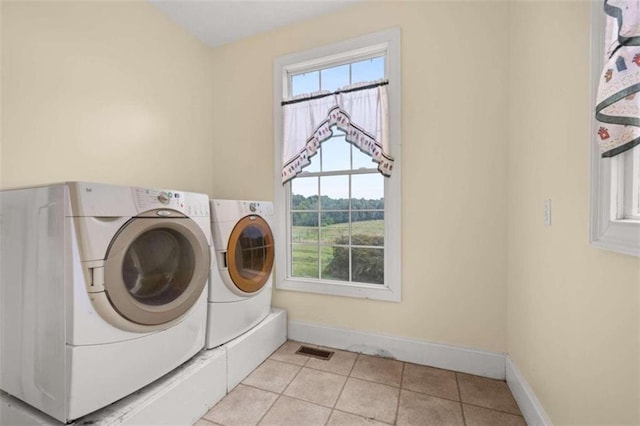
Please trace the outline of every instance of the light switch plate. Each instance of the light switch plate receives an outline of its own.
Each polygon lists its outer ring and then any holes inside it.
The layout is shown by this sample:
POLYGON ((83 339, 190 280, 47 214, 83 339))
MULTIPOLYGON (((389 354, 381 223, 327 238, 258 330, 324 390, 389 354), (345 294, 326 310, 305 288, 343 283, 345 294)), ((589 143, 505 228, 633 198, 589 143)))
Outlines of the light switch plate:
POLYGON ((544 201, 543 214, 543 224, 546 226, 551 226, 551 213, 552 215, 551 206, 551 199, 547 199, 544 201))

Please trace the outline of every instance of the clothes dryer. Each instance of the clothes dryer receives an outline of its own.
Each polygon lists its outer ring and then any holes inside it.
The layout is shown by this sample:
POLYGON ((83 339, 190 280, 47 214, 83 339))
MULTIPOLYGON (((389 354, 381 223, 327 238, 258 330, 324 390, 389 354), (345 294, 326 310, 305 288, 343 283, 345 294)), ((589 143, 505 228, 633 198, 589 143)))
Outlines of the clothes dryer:
POLYGON ((213 348, 236 338, 262 321, 270 312, 272 285, 272 271, 274 260, 274 242, 272 230, 273 212, 273 203, 263 201, 211 200, 210 204, 213 238, 213 244, 208 305, 207 348, 213 348))
POLYGON ((0 231, 2 338, 0 353, 0 383, 3 390, 62 422, 68 422, 105 406, 132 393, 181 365, 204 347, 206 328, 206 307, 211 238, 208 196, 194 193, 75 182, 0 192, 2 220, 0 231))

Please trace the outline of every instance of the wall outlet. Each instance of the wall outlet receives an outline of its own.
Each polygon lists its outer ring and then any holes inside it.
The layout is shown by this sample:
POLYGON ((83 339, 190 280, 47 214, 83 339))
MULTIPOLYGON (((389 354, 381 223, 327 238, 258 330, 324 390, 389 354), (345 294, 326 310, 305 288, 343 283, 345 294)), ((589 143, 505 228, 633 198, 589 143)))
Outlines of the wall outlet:
POLYGON ((551 226, 551 218, 552 212, 551 203, 551 199, 547 199, 544 201, 543 214, 543 224, 546 226, 551 226))

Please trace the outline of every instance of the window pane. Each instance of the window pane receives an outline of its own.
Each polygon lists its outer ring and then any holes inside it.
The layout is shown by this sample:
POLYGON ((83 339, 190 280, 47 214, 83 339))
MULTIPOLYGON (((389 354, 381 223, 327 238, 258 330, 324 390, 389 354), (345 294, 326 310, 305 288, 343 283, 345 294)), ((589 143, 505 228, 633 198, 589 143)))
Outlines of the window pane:
POLYGON ((345 136, 346 134, 346 132, 340 129, 336 126, 335 125, 332 127, 333 135, 336 136, 345 136))
POLYGON ((322 273, 322 278, 332 280, 345 281, 349 280, 349 247, 322 247, 322 259, 321 263, 322 273))
POLYGON ((319 234, 318 221, 318 212, 305 212, 303 213, 292 213, 292 227, 291 238, 293 243, 314 243, 318 241, 319 234))
POLYGON ((351 201, 352 209, 384 209, 384 177, 379 173, 373 173, 369 174, 353 175, 352 178, 351 189, 352 199, 351 201))
POLYGON ((350 144, 345 141, 344 137, 332 137, 322 143, 322 171, 350 170, 350 144))
POLYGON ((349 245, 349 211, 344 211, 342 212, 334 212, 322 213, 321 220, 322 233, 321 239, 323 244, 332 244, 349 245))
POLYGON ((295 75, 291 77, 291 91, 290 96, 298 96, 296 95, 311 93, 319 91, 319 72, 317 71, 307 73, 295 75))
POLYGON ((292 276, 296 277, 315 278, 319 278, 318 255, 318 245, 296 245, 292 245, 292 276))
POLYGON ((352 248, 352 281, 356 282, 376 284, 384 284, 384 249, 362 248, 352 248))
POLYGON ((385 77, 384 62, 384 57, 378 57, 358 62, 352 63, 352 83, 367 81, 372 81, 384 78, 385 77))
POLYGON ((321 193, 321 197, 320 208, 323 210, 344 210, 348 209, 349 199, 349 176, 343 175, 341 176, 324 176, 320 177, 321 193))
POLYGON ((318 177, 296 177, 291 182, 291 210, 318 210, 318 177))
POLYGON ((302 169, 302 172, 309 172, 311 173, 316 172, 320 172, 321 154, 320 154, 322 150, 320 147, 315 155, 310 158, 309 157, 310 162, 307 166, 302 169))
POLYGON ((349 64, 345 65, 339 66, 321 70, 321 82, 322 90, 334 91, 344 86, 349 85, 349 64))
POLYGON ((364 153, 354 146, 352 146, 352 150, 353 160, 352 169, 356 170, 361 168, 370 169, 377 169, 377 165, 370 156, 364 153))
POLYGON ((383 222, 384 213, 380 211, 373 212, 359 211, 352 211, 352 222, 351 226, 352 240, 352 245, 380 246, 384 246, 384 220, 383 222))

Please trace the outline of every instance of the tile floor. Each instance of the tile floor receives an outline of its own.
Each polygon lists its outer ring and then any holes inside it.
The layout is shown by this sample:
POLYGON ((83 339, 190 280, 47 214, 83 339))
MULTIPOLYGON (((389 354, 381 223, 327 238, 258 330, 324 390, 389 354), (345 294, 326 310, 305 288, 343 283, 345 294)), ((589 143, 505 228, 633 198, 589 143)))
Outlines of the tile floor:
POLYGON ((330 349, 336 353, 327 361, 295 354, 301 343, 287 341, 202 418, 195 426, 274 425, 282 426, 341 425, 521 425, 526 424, 505 382, 383 358, 330 349))

